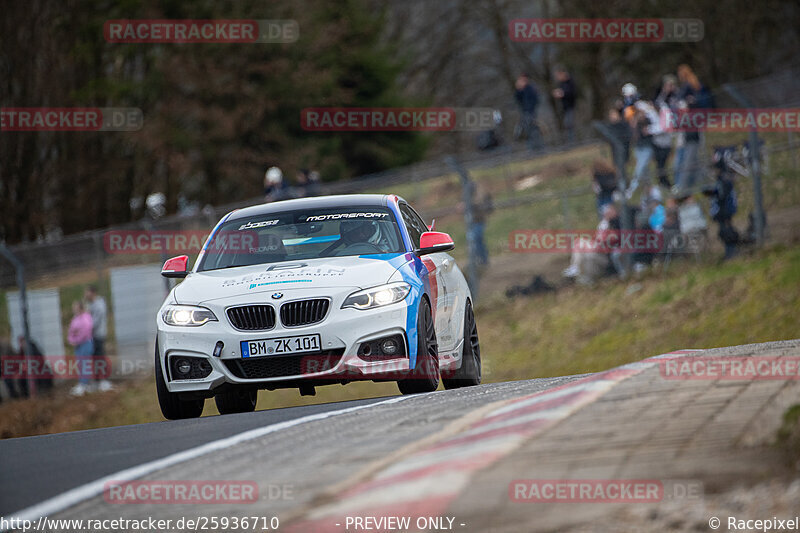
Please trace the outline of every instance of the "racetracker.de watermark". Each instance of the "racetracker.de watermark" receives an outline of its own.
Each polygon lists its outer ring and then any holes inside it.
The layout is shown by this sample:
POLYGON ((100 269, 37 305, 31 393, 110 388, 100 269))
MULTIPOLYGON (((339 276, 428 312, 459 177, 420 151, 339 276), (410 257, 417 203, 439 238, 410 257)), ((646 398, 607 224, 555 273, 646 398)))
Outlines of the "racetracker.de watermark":
POLYGON ((105 482, 103 493, 105 501, 111 504, 255 504, 259 499, 259 486, 253 481, 225 480, 166 480, 144 481, 112 481, 105 482))
POLYGON ((696 480, 623 479, 517 479, 510 483, 508 489, 509 498, 514 502, 525 503, 654 503, 671 500, 700 500, 703 496, 703 483, 696 480))
POLYGON ((665 109, 661 111, 661 124, 664 130, 671 132, 697 132, 701 131, 736 132, 762 131, 767 132, 800 132, 800 108, 721 108, 719 109, 687 109, 674 111, 665 109))
POLYGON ((153 369, 152 361, 115 355, 104 355, 78 358, 65 355, 36 355, 0 354, 0 373, 4 379, 15 380, 46 380, 50 379, 63 380, 77 380, 89 376, 93 376, 98 379, 138 379, 144 375, 152 373, 153 369))
MULTIPOLYGON (((109 254, 170 254, 174 255, 199 253, 206 244, 211 232, 202 230, 113 230, 103 233, 103 244, 105 252, 109 254)), ((255 231, 248 230, 246 224, 238 231, 218 231, 205 250, 219 254, 246 254, 267 253, 279 249, 282 245, 280 237, 275 235, 260 235, 255 231)), ((255 224, 248 227, 257 227, 255 224)))
POLYGON ((800 357, 794 356, 779 357, 757 356, 691 357, 667 358, 659 360, 659 368, 661 377, 668 380, 715 380, 738 381, 779 380, 800 380, 800 357))
POLYGON ((199 20, 141 19, 137 20, 120 19, 106 21, 103 30, 105 40, 110 43, 259 43, 295 43, 299 38, 299 24, 294 20, 199 20))
POLYGON ((483 131, 493 128, 495 124, 494 119, 495 110, 490 108, 365 108, 319 107, 303 109, 301 113, 301 126, 305 131, 333 132, 354 131, 389 132, 412 131, 483 131))
POLYGON ((628 253, 656 253, 662 250, 664 246, 663 234, 652 230, 608 230, 604 231, 592 230, 514 230, 509 235, 509 247, 512 252, 523 253, 609 253, 613 252, 628 253))
POLYGON ((137 108, 116 108, 24 107, 13 108, 0 108, 0 132, 14 131, 18 132, 31 131, 137 131, 143 127, 143 112, 137 108))
POLYGON ((88 376, 94 376, 98 378, 109 378, 112 374, 112 363, 104 357, 96 357, 79 359, 48 355, 37 356, 15 355, 0 355, 0 373, 4 379, 16 380, 39 379, 58 379, 73 380, 88 376))
POLYGON ((698 19, 652 19, 618 18, 593 19, 585 18, 563 19, 547 18, 531 18, 529 19, 514 19, 509 22, 509 35, 512 41, 521 42, 566 42, 576 43, 599 42, 638 43, 697 42, 704 38, 704 23, 698 19))

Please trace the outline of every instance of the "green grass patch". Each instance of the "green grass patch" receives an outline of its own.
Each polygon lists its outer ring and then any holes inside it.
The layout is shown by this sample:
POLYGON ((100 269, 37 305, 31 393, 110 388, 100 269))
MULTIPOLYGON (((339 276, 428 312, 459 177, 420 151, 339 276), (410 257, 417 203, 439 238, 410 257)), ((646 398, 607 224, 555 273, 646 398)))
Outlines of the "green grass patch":
POLYGON ((489 371, 488 382, 594 372, 682 348, 708 348, 795 338, 797 334, 796 318, 800 313, 800 249, 777 248, 720 265, 675 264, 667 274, 652 273, 640 280, 624 283, 608 280, 592 288, 569 287, 554 294, 507 300, 499 294, 481 302, 476 310, 484 360, 489 371))

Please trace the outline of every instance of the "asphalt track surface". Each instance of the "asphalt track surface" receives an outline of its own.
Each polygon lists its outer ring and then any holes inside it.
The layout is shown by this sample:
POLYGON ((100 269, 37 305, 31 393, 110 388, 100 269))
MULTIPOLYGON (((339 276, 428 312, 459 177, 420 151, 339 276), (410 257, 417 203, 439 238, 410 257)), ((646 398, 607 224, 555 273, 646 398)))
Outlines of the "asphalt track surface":
POLYGON ((159 422, 4 440, 0 442, 0 516, 4 516, 52 497, 70 489, 125 469, 241 432, 314 414, 378 402, 386 398, 371 399, 268 410, 238 415, 216 416, 185 420, 159 422))
POLYGON ((296 407, 179 421, 171 421, 5 440, 0 441, 0 516, 12 516, 24 510, 66 514, 93 518, 107 507, 101 495, 74 496, 77 492, 98 480, 141 465, 153 466, 147 473, 150 478, 217 479, 253 479, 262 484, 292 484, 292 500, 275 502, 275 513, 308 502, 324 487, 339 483, 370 462, 380 460, 391 452, 435 433, 461 417, 490 403, 534 393, 571 381, 579 376, 569 376, 492 384, 413 396, 371 399, 296 407), (199 446, 225 442, 223 447, 188 459, 177 459, 157 469, 155 465, 182 452, 196 452, 199 446), (73 495, 68 506, 57 502, 69 490, 73 495))

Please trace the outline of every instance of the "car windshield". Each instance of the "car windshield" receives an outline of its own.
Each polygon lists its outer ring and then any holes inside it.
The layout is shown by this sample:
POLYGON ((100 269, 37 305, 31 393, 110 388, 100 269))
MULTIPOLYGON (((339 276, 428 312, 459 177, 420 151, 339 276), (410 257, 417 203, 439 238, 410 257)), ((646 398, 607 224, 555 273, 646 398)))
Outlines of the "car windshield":
POLYGON ((392 213, 386 208, 364 206, 357 207, 298 210, 266 214, 229 221, 221 225, 207 244, 198 271, 206 271, 235 267, 274 263, 282 261, 404 252, 404 248, 397 223, 392 213))

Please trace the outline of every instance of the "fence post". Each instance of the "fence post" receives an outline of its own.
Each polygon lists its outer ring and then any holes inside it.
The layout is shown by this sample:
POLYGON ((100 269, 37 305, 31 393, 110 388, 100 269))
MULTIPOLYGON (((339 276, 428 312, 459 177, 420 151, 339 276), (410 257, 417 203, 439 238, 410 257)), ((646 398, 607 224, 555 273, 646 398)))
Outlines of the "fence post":
MULTIPOLYGON (((23 334, 25 342, 25 349, 26 359, 32 352, 32 347, 30 335, 28 315, 28 302, 27 297, 23 263, 8 249, 4 243, 0 242, 0 255, 4 256, 13 266, 15 270, 17 285, 20 292, 20 302, 22 317, 23 334)), ((33 391, 28 380, 28 387, 29 395, 33 391)), ((24 371, 29 374, 27 366, 24 371)), ((29 376, 23 378, 27 381, 29 376)))
POLYGON ((450 156, 445 159, 446 164, 455 170, 458 174, 461 180, 462 186, 462 197, 464 205, 464 216, 469 258, 468 265, 468 284, 474 300, 477 301, 479 288, 479 279, 477 259, 477 247, 473 239, 472 227, 474 222, 473 208, 474 190, 475 185, 470 179, 468 172, 464 168, 454 157, 450 156))
MULTIPOLYGON (((756 247, 762 247, 764 240, 764 224, 765 220, 761 180, 761 170, 759 141, 757 128, 754 127, 750 132, 749 136, 750 144, 750 161, 752 172, 754 195, 754 224, 756 243, 756 247)), ((721 87, 738 102, 742 107, 747 108, 753 107, 752 103, 740 91, 730 84, 726 84, 721 87)))

